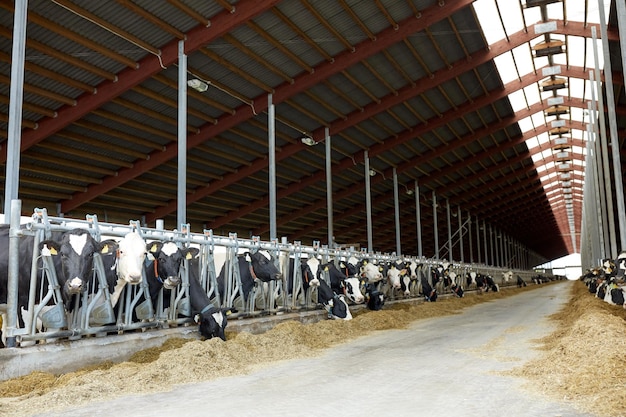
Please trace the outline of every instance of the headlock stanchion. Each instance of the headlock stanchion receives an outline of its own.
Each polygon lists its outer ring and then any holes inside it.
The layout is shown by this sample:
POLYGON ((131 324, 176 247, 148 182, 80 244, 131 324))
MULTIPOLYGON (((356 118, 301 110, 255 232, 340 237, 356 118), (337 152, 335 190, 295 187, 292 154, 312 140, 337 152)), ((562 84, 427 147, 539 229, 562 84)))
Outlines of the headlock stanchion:
MULTIPOLYGON (((433 286, 431 271, 446 261, 392 254, 370 253, 357 249, 329 248, 315 240, 311 246, 283 241, 263 242, 258 236, 243 240, 233 233, 226 237, 215 236, 211 230, 205 230, 201 233, 191 233, 189 225, 181 225, 180 231, 142 227, 138 221, 132 221, 127 225, 100 223, 96 216, 88 215, 85 220, 48 216, 45 209, 35 209, 31 221, 15 232, 15 239, 32 238, 33 258, 27 261, 33 265, 29 279, 28 304, 22 315, 25 324, 8 329, 6 337, 12 338, 22 346, 38 341, 44 342, 59 338, 74 339, 92 335, 116 334, 141 329, 193 324, 190 300, 190 279, 197 279, 214 306, 236 309, 232 319, 289 311, 322 308, 317 304, 316 287, 304 288, 303 278, 312 279, 317 277, 303 277, 301 266, 310 261, 319 261, 320 266, 328 262, 367 261, 382 267, 384 263, 402 261, 413 264, 415 275, 411 277, 407 295, 390 287, 385 276, 376 285, 390 299, 422 297, 421 275, 433 286), (111 239, 118 241, 130 232, 137 232, 149 246, 151 242, 173 242, 186 253, 178 272, 180 285, 166 292, 162 287, 153 305, 145 266, 140 282, 132 284, 111 281, 112 270, 107 270, 102 259, 108 255, 104 244, 101 251, 93 254, 93 270, 87 280, 87 290, 74 296, 69 312, 64 303, 61 285, 49 247, 39 248, 40 242, 76 228, 86 229, 98 243, 111 239), (259 251, 269 252, 283 277, 265 282, 257 278, 250 263, 242 261, 254 279, 254 284, 249 293, 245 295, 239 259, 247 254, 254 254, 259 251)), ((447 268, 456 274, 455 284, 467 289, 466 275, 471 271, 492 276, 495 281, 505 283, 500 277, 504 269, 484 265, 451 263, 447 268)), ((533 271, 513 271, 515 277, 519 276, 528 281, 533 271)), ((20 314, 16 307, 18 299, 9 297, 7 308, 20 314)), ((319 277, 330 284, 329 272, 322 270, 319 277)), ((449 288, 437 283, 439 292, 450 292, 449 288)))

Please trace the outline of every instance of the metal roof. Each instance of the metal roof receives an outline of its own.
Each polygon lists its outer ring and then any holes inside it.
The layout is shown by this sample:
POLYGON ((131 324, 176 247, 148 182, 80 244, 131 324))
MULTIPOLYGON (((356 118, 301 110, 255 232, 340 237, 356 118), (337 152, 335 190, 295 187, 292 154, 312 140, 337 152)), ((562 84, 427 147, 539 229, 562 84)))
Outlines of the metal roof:
MULTIPOLYGON (((94 213, 109 223, 143 219, 149 224, 162 217, 167 227, 176 229, 178 40, 185 39, 189 77, 204 80, 211 86, 203 93, 188 89, 187 219, 193 230, 213 229, 214 233, 269 236, 267 110, 269 93, 276 108, 276 138, 278 235, 307 244, 314 240, 327 241, 325 146, 306 146, 299 140, 304 135, 323 143, 326 128, 331 135, 332 153, 334 233, 336 241, 367 245, 364 154, 367 150, 375 176, 371 177, 374 251, 395 252, 393 170, 398 175, 402 253, 417 254, 415 196, 405 193, 419 184, 424 256, 434 255, 433 191, 438 198, 439 242, 447 240, 446 203, 463 218, 490 225, 549 261, 575 251, 571 235, 580 236, 581 197, 576 197, 571 211, 575 229, 570 229, 562 194, 554 198, 555 186, 545 183, 542 165, 532 158, 550 145, 528 148, 527 140, 549 132, 548 100, 532 101, 526 92, 525 108, 514 107, 509 96, 529 88, 540 89, 543 62, 527 73, 518 64, 515 75, 500 73, 496 59, 526 51, 546 37, 533 32, 533 26, 556 16, 554 38, 591 37, 586 15, 582 21, 564 20, 566 1, 531 8, 525 1, 467 0, 332 0, 148 1, 30 0, 28 10, 22 146, 19 194, 26 214, 37 206, 72 218, 94 213), (474 3, 497 9, 501 17, 495 21, 479 22, 474 3), (514 7, 520 28, 506 27, 503 4, 514 7), (496 28, 505 32, 503 40, 488 43, 486 33, 496 28), (530 132, 522 128, 519 121, 541 115, 530 132)), ((7 141, 13 2, 0 0, 0 136, 7 141)), ((587 78, 587 68, 564 66, 562 75, 568 81, 587 78)), ((569 119, 567 125, 584 132, 583 120, 569 119)), ((618 42, 617 26, 608 25, 613 47, 618 42)), ((581 51, 566 47, 565 60, 581 51)), ((586 106, 566 95, 568 106, 586 106)), ((0 163, 6 163, 6 147, 3 143, 0 163)), ((555 166, 550 152, 542 160, 555 166)), ((626 100, 620 84, 618 102, 626 100)), ((581 195, 583 178, 574 187, 581 195)), ((457 246, 453 258, 461 258, 457 246)))

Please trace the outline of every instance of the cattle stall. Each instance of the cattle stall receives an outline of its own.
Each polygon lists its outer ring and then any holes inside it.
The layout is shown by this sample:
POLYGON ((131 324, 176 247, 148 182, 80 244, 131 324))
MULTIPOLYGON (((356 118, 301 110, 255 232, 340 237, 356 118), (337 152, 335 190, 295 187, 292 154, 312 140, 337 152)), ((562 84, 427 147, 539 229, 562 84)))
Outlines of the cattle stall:
MULTIPOLYGON (((320 309, 316 287, 307 287, 302 266, 307 263, 322 265, 353 262, 374 264, 381 270, 392 262, 402 262, 408 275, 409 265, 414 267, 408 290, 403 294, 390 286, 386 276, 375 283, 389 301, 422 299, 420 277, 424 277, 442 293, 451 292, 450 288, 432 281, 433 271, 443 268, 456 276, 457 284, 469 291, 465 277, 471 271, 499 277, 505 270, 484 265, 443 262, 439 260, 382 253, 369 253, 351 248, 334 249, 315 241, 309 247, 297 241, 261 241, 258 237, 242 238, 235 234, 217 236, 210 230, 192 234, 189 225, 183 225, 179 231, 141 226, 137 220, 125 225, 99 222, 97 216, 75 219, 48 216, 45 209, 36 209, 29 222, 21 226, 22 239, 32 239, 32 258, 18 260, 36 266, 28 277, 20 276, 20 290, 28 292, 28 302, 23 306, 5 304, 4 312, 13 309, 20 318, 17 327, 5 329, 7 322, 3 319, 3 336, 15 337, 20 346, 59 340, 74 340, 90 336, 102 336, 188 325, 195 320, 190 303, 190 279, 197 279, 212 305, 231 310, 231 319, 242 319, 291 311, 320 309), (107 261, 104 242, 118 241, 130 233, 136 233, 145 240, 148 254, 155 242, 172 243, 184 254, 175 272, 177 285, 169 288, 153 281, 162 281, 157 274, 157 260, 146 257, 139 281, 122 284, 115 274, 116 262, 107 261), (100 245, 100 250, 93 254, 93 266, 86 280, 85 290, 72 296, 69 304, 63 302, 58 275, 59 268, 40 245, 55 232, 66 232, 77 228, 86 230, 100 245), (279 273, 267 279, 260 278, 252 257, 261 252, 279 273)), ((314 276, 330 284, 329 270, 320 268, 314 276)), ((510 271, 529 283, 532 271, 510 271)), ((509 283, 502 280, 499 285, 515 285, 515 280, 509 283)))

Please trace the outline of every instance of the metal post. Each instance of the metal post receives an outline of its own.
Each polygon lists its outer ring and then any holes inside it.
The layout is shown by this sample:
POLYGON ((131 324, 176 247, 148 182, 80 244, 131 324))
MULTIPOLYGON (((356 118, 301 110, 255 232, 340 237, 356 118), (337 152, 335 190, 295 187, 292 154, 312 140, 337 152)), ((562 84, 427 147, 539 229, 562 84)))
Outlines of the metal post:
POLYGON ((452 241, 451 220, 451 215, 450 204, 448 199, 446 199, 446 208, 447 224, 448 242, 447 247, 448 245, 448 260, 451 264, 453 259, 452 253, 453 249, 452 241))
POLYGON ((489 239, 491 250, 491 265, 496 266, 497 264, 497 259, 495 258, 494 251, 494 232, 492 227, 490 224, 489 229, 489 239))
MULTIPOLYGON (((594 190, 596 194, 594 200, 596 204, 596 210, 597 220, 601 229, 599 229, 598 240, 600 243, 600 258, 605 258, 609 252, 607 243, 603 237, 608 236, 607 224, 605 211, 602 209, 606 207, 600 203, 606 200, 604 194, 604 188, 600 186, 601 170, 600 158, 598 140, 598 135, 596 135, 595 122, 595 102, 594 98, 595 94, 592 87, 592 100, 588 103, 590 116, 590 128, 593 129, 590 133, 590 138, 594 138, 592 140, 591 155, 593 155, 592 162, 592 176, 595 182, 595 188, 594 190)), ((592 71, 589 77, 593 77, 592 71)))
POLYGON ((394 198, 395 220, 396 244, 396 254, 401 255, 401 248, 400 225, 399 200, 397 171, 395 167, 393 169, 393 182, 394 198))
POLYGON ((434 235, 435 255, 435 259, 439 259, 439 247, 438 232, 437 209, 437 203, 436 194, 434 190, 432 192, 432 201, 433 213, 434 235))
POLYGON ((463 229, 462 216, 460 206, 458 206, 457 211, 457 215, 459 223, 459 238, 460 258, 460 262, 464 264, 464 255, 463 234, 463 229))
POLYGON ((415 188, 414 192, 415 194, 416 216, 417 240, 418 252, 418 256, 421 257, 423 256, 421 225, 421 211, 419 197, 419 188, 417 180, 415 182, 415 188))
MULTIPOLYGON (((598 105, 598 118, 600 122, 600 133, 599 140, 601 148, 601 158, 603 166, 603 184, 605 188, 605 195, 607 199, 605 200, 607 211, 609 239, 608 256, 617 257, 617 248, 614 218, 613 201, 609 169, 609 156, 605 123, 604 102, 602 92, 602 88, 597 47, 596 29, 593 25, 591 29, 592 34, 595 64, 595 77, 596 87, 598 95, 597 99, 598 105)), ((621 166, 618 168, 621 170, 621 166)))
POLYGON ((468 210, 468 233, 469 249, 470 263, 474 263, 474 259, 473 246, 474 245, 473 240, 473 239, 471 214, 468 210))
POLYGON ((20 228, 21 200, 12 200, 9 211, 10 215, 10 229, 9 240, 8 263, 7 303, 8 308, 7 315, 7 324, 6 347, 16 347, 16 339, 15 332, 17 328, 18 292, 19 268, 19 240, 21 232, 20 228))
POLYGON ((275 147, 275 109, 273 103, 273 98, 272 94, 268 94, 268 145, 269 173, 269 205, 270 241, 275 241, 277 237, 276 190, 276 170, 275 147))
POLYGON ((373 247, 372 224, 372 212, 371 201, 370 178, 370 169, 368 151, 364 151, 365 179, 366 205, 367 227, 368 253, 373 253, 373 247))
POLYGON ((5 221, 11 216, 12 200, 18 199, 20 156, 22 121, 23 94, 27 16, 28 0, 15 0, 14 5, 14 24, 11 63, 11 74, 7 139, 7 158, 6 162, 4 207, 5 221))
MULTIPOLYGON (((611 147, 613 166, 613 177, 615 185, 615 195, 617 206, 619 229, 620 245, 619 250, 626 250, 626 211, 624 198, 620 152, 620 148, 615 111, 615 99, 614 95, 609 44, 604 6, 603 0, 598 0, 601 35, 603 47, 604 62, 605 92, 606 90, 611 143, 611 147)), ((624 54, 624 46, 622 45, 626 40, 626 30, 622 34, 624 22, 618 22, 620 29, 620 48, 624 54)), ((618 17, 620 8, 624 9, 624 3, 617 0, 618 17)), ((626 57, 622 56, 622 63, 626 62, 626 57)))
POLYGON ((177 202, 177 229, 186 223, 186 185, 187 163, 187 57, 185 53, 185 44, 182 39, 178 44, 178 116, 177 135, 178 157, 177 161, 178 165, 177 202))
POLYGON ((484 248, 485 265, 489 265, 488 247, 487 232, 486 222, 487 221, 483 220, 483 230, 484 234, 483 238, 484 248))
POLYGON ((480 222, 477 216, 476 219, 476 237, 477 257, 477 261, 480 265, 481 261, 481 249, 480 228, 480 222))
POLYGON ((332 179, 332 169, 331 140, 328 126, 325 129, 325 142, 326 164, 326 184, 327 200, 328 234, 328 244, 330 249, 334 248, 333 213, 332 179))

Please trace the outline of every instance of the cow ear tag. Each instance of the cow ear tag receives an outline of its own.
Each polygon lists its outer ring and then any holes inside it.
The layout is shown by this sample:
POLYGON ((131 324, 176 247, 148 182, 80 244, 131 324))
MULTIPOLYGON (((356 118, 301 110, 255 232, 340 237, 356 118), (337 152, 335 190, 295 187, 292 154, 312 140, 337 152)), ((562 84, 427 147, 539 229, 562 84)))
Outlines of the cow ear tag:
POLYGON ((155 242, 155 245, 154 243, 150 249, 150 252, 156 252, 158 250, 158 246, 155 242))
POLYGON ((190 252, 187 252, 186 257, 187 261, 188 260, 192 259, 193 256, 192 255, 190 252))
POLYGON ((324 269, 325 272, 328 272, 329 271, 329 267, 327 265, 324 269))
POLYGON ((53 247, 50 247, 49 250, 50 255, 53 256, 57 256, 58 254, 57 250, 53 247))
POLYGON ((106 244, 102 247, 101 253, 104 254, 110 253, 109 252, 109 246, 110 245, 106 244))

